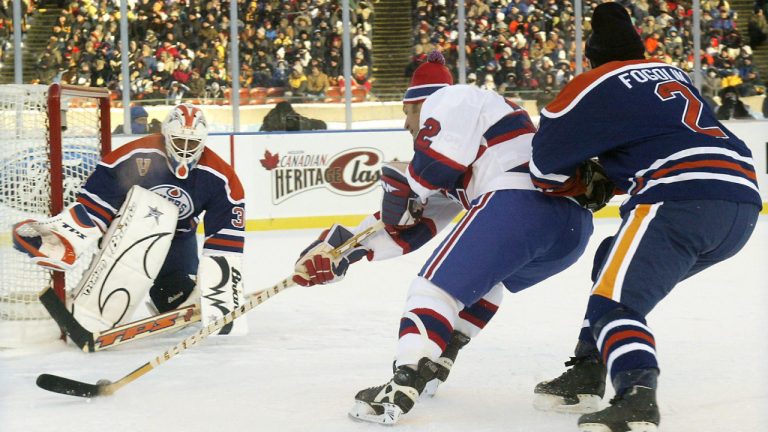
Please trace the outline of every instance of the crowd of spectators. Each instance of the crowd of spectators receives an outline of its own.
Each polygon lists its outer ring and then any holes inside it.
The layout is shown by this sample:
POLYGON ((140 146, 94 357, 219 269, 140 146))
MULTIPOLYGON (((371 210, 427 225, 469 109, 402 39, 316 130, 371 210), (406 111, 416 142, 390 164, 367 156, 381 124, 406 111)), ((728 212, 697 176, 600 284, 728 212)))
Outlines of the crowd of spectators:
MULTIPOLYGON (((261 88, 278 88, 294 101, 317 100, 331 87, 340 85, 342 46, 341 2, 324 0, 238 0, 239 61, 241 70, 234 74, 230 69, 230 2, 221 0, 199 1, 136 0, 129 11, 129 45, 127 50, 132 100, 142 99, 149 103, 172 103, 185 98, 222 101, 232 85, 233 74, 242 89, 261 88)), ((107 87, 119 94, 123 91, 119 79, 121 58, 124 54, 119 38, 119 8, 116 2, 105 0, 74 0, 67 3, 53 28, 48 45, 40 54, 37 71, 39 81, 45 83, 58 79, 69 84, 107 87)), ((371 39, 373 10, 369 1, 351 1, 352 49, 355 64, 353 71, 354 85, 371 90, 371 39)))
MULTIPOLYGON (((542 105, 551 100, 563 86, 573 78, 575 71, 575 19, 574 6, 572 0, 467 0, 466 33, 467 82, 513 97, 534 98, 542 105)), ((764 93, 765 86, 752 62, 752 50, 736 28, 735 14, 727 1, 702 0, 702 61, 709 84, 710 100, 713 104, 723 96, 723 90, 735 91, 740 97, 764 93)), ((618 0, 627 8, 646 47, 646 54, 692 73, 694 62, 691 1, 663 0, 618 0)), ((414 54, 405 72, 408 77, 432 49, 440 48, 457 78, 458 50, 458 23, 456 2, 441 0, 411 0, 414 7, 414 54)), ((588 38, 591 28, 590 18, 593 10, 600 2, 586 0, 584 4, 583 17, 584 38, 588 38)), ((765 0, 758 0, 758 4, 764 6, 765 0)))
MULTIPOLYGON (((13 38, 13 4, 12 0, 0 0, 0 63, 4 62, 6 58, 6 53, 12 50, 13 38)), ((35 5, 34 0, 20 0, 22 21, 21 26, 22 34, 27 33, 28 22, 28 18, 35 10, 35 5)))
MULTIPOLYGON (((183 99, 223 100, 232 84, 233 73, 229 69, 230 40, 229 1, 196 1, 134 0, 129 11, 130 42, 127 50, 132 100, 172 104, 183 99)), ((538 100, 541 105, 550 101, 575 74, 575 14, 572 0, 466 0, 467 81, 506 95, 538 100)), ((279 95, 294 101, 323 101, 332 87, 343 86, 341 1, 335 0, 240 0, 238 4, 239 58, 241 69, 235 76, 242 88, 281 88, 279 95)), ((62 1, 63 12, 53 27, 47 47, 40 53, 37 70, 39 82, 47 83, 56 80, 79 85, 105 86, 120 94, 122 90, 119 78, 122 51, 119 40, 119 9, 116 2, 105 0, 62 1)), ((711 103, 717 103, 727 90, 741 97, 764 93, 765 86, 752 60, 752 45, 764 43, 768 32, 765 0, 757 0, 749 29, 737 29, 735 13, 726 0, 702 0, 702 62, 704 66, 704 94, 711 103)), ((628 9, 646 46, 646 54, 688 71, 693 71, 692 2, 679 0, 618 0, 628 9)), ((408 76, 433 48, 441 50, 455 75, 458 62, 458 30, 457 1, 448 0, 412 0, 414 15, 414 54, 405 72, 408 76)), ((352 0, 353 86, 371 91, 371 59, 374 1, 352 0)), ((589 36, 591 12, 600 1, 585 1, 582 24, 585 38, 589 36)), ((3 12, 11 0, 0 0, 0 44, 7 21, 3 12)))

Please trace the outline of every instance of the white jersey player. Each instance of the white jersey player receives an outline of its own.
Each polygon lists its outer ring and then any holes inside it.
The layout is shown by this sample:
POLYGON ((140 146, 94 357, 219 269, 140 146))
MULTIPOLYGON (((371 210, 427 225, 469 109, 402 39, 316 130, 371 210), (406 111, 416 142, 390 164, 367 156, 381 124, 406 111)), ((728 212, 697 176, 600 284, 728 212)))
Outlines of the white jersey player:
POLYGON ((535 190, 527 170, 534 128, 526 111, 496 93, 465 85, 452 85, 452 78, 440 54, 434 51, 415 72, 404 99, 405 127, 413 134, 415 154, 409 164, 391 163, 382 169, 383 198, 381 211, 364 220, 358 230, 381 219, 387 228, 363 242, 362 246, 335 260, 326 252, 351 236, 351 232, 336 224, 303 253, 297 264, 297 271, 305 275, 295 279, 305 285, 333 282, 343 277, 349 264, 367 255, 370 260, 384 259, 413 251, 423 245, 464 209, 464 215, 432 254, 410 286, 404 313, 400 321, 394 377, 387 384, 359 391, 350 415, 356 419, 391 424, 411 409, 429 382, 444 381, 460 348, 486 324, 498 307, 505 289, 517 293, 567 268, 581 255, 592 232, 592 214, 570 199, 547 196, 535 190))

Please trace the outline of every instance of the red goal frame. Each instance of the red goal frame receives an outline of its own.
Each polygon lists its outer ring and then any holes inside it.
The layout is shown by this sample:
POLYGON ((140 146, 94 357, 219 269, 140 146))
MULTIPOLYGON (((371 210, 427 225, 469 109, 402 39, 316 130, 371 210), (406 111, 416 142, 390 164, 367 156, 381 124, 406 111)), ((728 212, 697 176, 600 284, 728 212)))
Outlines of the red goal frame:
MULTIPOLYGON (((55 83, 49 86, 47 99, 48 123, 48 140, 50 163, 50 215, 60 214, 64 210, 63 169, 62 159, 63 161, 62 102, 65 97, 74 98, 83 102, 83 106, 89 106, 98 110, 100 140, 102 157, 111 151, 111 144, 110 91, 105 88, 97 88, 67 85, 55 83)), ((63 272, 54 271, 52 275, 54 290, 60 299, 65 300, 65 278, 63 272)), ((89 109, 82 107, 73 107, 72 109, 89 109)))

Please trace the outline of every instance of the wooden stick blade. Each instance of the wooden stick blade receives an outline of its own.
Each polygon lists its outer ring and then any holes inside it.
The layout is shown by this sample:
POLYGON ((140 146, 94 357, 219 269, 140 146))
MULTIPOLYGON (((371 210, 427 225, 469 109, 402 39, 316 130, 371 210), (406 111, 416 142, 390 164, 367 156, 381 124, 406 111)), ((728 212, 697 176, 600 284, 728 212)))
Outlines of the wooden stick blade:
POLYGON ((102 391, 102 385, 85 383, 58 376, 49 374, 42 374, 37 377, 36 385, 45 390, 66 395, 88 398, 109 394, 102 391))

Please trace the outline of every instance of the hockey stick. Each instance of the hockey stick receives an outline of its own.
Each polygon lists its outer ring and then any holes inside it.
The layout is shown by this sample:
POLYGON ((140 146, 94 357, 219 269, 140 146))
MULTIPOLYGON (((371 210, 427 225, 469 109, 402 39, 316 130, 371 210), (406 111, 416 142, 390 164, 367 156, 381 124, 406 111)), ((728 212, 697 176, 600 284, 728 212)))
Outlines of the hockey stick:
POLYGON ((40 300, 51 316, 73 342, 85 352, 92 352, 99 351, 129 342, 183 327, 200 320, 200 308, 196 304, 173 310, 99 332, 92 332, 83 327, 70 312, 61 300, 55 293, 52 288, 47 288, 39 296, 40 300))
MULTIPOLYGON (((45 306, 49 313, 74 343, 85 352, 95 352, 107 349, 126 343, 174 330, 178 330, 201 320, 199 304, 191 305, 151 316, 129 323, 99 332, 92 332, 82 326, 63 304, 52 288, 48 288, 39 295, 41 303, 45 306)), ((246 297, 254 296, 259 293, 250 293, 246 297)))
MULTIPOLYGON (((110 395, 187 349, 195 345, 223 327, 273 296, 295 284, 291 276, 250 298, 241 306, 226 315, 217 319, 194 334, 188 337, 166 351, 115 382, 100 380, 95 384, 90 384, 50 374, 42 374, 38 376, 36 383, 39 387, 49 391, 68 395, 89 398, 99 396, 106 396, 110 395)), ((383 223, 379 222, 363 230, 330 252, 332 256, 339 257, 350 249, 359 245, 361 241, 383 228, 383 223)))

